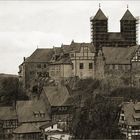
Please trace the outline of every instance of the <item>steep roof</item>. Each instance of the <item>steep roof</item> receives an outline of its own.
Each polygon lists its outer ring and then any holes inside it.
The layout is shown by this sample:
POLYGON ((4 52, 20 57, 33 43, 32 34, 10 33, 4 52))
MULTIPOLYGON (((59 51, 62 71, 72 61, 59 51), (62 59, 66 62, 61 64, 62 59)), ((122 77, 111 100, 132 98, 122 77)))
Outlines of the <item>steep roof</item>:
POLYGON ((64 105, 66 101, 67 101, 70 96, 68 91, 66 87, 66 86, 61 85, 60 87, 58 86, 47 86, 43 88, 43 89, 48 100, 51 106, 60 106, 64 105))
POLYGON ((121 19, 121 21, 124 20, 136 20, 136 19, 131 13, 128 9, 127 10, 121 19))
POLYGON ((83 46, 85 46, 89 47, 89 48, 91 52, 95 52, 95 48, 93 44, 91 43, 81 43, 73 42, 69 45, 64 45, 60 46, 62 47, 64 53, 76 52, 80 52, 80 48, 83 46))
POLYGON ((18 134, 31 133, 39 133, 42 132, 38 129, 40 128, 37 128, 34 124, 30 123, 23 123, 13 131, 13 133, 18 134))
POLYGON ((105 15, 100 8, 99 9, 93 19, 94 20, 107 20, 108 19, 105 15))
POLYGON ((130 64, 130 60, 131 60, 134 54, 138 48, 140 46, 133 46, 131 47, 124 48, 120 47, 105 47, 101 48, 103 49, 103 52, 105 59, 106 64, 130 64))
POLYGON ((44 49, 39 48, 37 49, 36 49, 30 57, 26 58, 25 62, 48 62, 51 60, 53 53, 54 55, 54 50, 49 48, 42 48, 44 49))
POLYGON ((37 122, 46 121, 50 120, 50 115, 49 117, 48 112, 46 106, 46 105, 42 99, 37 100, 23 101, 17 101, 16 107, 17 111, 18 118, 19 122, 37 122), (45 114, 45 115, 43 118, 40 114, 42 112, 46 113, 45 114), (35 117, 34 113, 39 113, 39 115, 38 117, 35 117))
POLYGON ((10 107, 0 107, 0 120, 8 120, 17 119, 17 116, 16 111, 13 107, 9 106, 10 107))
POLYGON ((133 102, 124 102, 122 108, 123 111, 124 109, 125 122, 129 125, 140 125, 140 122, 135 120, 135 118, 140 118, 140 113, 136 113, 134 108, 136 107, 134 106, 140 106, 140 102, 135 103, 133 102))
POLYGON ((66 56, 64 55, 62 56, 50 64, 71 64, 72 63, 69 56, 66 56))

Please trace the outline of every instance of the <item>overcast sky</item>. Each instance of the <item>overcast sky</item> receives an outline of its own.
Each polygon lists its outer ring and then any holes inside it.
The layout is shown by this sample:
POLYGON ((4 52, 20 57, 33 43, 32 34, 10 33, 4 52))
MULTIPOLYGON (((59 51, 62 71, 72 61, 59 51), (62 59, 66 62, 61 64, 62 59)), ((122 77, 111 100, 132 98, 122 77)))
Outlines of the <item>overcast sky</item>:
MULTIPOLYGON (((0 1, 0 73, 4 73, 17 74, 18 72, 18 67, 23 61, 23 56, 27 57, 32 54, 34 50, 38 47, 40 48, 44 48, 56 46, 61 46, 61 44, 70 44, 73 38, 75 42, 90 42, 90 24, 89 17, 95 15, 99 7, 99 1, 21 1, 0 1)), ((125 12, 127 8, 127 4, 129 5, 129 9, 134 16, 140 16, 140 1, 128 1, 100 1, 102 10, 109 19, 109 31, 119 31, 120 26, 119 23, 121 18, 125 12)))

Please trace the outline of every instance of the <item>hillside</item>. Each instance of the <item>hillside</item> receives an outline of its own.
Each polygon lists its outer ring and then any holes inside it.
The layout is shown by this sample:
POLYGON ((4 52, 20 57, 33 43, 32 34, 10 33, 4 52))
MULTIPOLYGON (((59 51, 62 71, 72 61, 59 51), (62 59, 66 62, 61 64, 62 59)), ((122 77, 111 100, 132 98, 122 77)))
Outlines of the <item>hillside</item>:
MULTIPOLYGON (((73 86, 71 89, 72 103, 76 105, 75 113, 74 111, 73 114, 73 118, 71 130, 76 139, 122 139, 123 137, 120 132, 118 128, 118 123, 120 108, 121 103, 124 101, 136 100, 140 100, 140 88, 137 88, 123 85, 114 87, 114 83, 108 85, 107 82, 111 82, 105 79, 100 81, 98 80, 88 79, 84 79, 82 80, 76 80, 74 84, 70 82, 69 87, 73 86)), ((116 80, 114 78, 115 82, 116 84, 116 80)), ((111 81, 112 83, 112 78, 111 81)))
POLYGON ((18 99, 24 99, 28 97, 25 97, 21 90, 19 86, 19 82, 18 77, 17 75, 4 74, 0 74, 0 106, 10 105, 18 99))

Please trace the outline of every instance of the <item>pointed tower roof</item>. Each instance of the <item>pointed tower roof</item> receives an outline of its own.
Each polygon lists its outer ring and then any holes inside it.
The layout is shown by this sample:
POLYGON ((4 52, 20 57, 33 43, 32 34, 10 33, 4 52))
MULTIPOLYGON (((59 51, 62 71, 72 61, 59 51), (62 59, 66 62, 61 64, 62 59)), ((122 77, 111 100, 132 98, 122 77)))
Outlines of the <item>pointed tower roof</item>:
POLYGON ((107 20, 108 19, 104 14, 100 8, 99 9, 93 19, 94 20, 107 20))
POLYGON ((121 21, 124 20, 137 20, 135 18, 128 9, 127 10, 121 19, 121 21))

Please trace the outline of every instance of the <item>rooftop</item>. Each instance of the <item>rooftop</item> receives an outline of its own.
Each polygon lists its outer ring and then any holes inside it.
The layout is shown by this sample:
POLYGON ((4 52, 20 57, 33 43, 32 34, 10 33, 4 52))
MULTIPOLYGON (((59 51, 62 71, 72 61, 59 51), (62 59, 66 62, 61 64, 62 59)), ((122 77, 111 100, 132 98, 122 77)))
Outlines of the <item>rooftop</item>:
POLYGON ((99 9, 93 19, 94 20, 107 20, 108 19, 104 14, 100 8, 99 9))
POLYGON ((42 132, 38 129, 40 128, 37 128, 34 124, 28 123, 22 123, 21 125, 16 128, 13 132, 14 133, 18 134, 31 133, 39 133, 42 132))
POLYGON ((18 118, 19 122, 41 122, 50 120, 50 117, 47 110, 46 105, 43 100, 39 99, 40 100, 21 101, 17 101, 17 106, 16 104, 18 118), (42 111, 44 113, 44 117, 43 115, 41 116, 42 111))
POLYGON ((132 102, 124 102, 122 108, 124 110, 124 114, 126 121, 125 122, 129 125, 140 125, 140 121, 136 121, 135 118, 140 118, 140 113, 136 113, 134 108, 137 106, 139 106, 140 108, 140 102, 137 102, 135 103, 131 101, 132 102))
POLYGON ((57 86, 48 86, 43 88, 45 94, 51 106, 60 106, 64 105, 70 96, 67 88, 65 88, 67 87, 62 85, 61 87, 57 86))
POLYGON ((105 47, 101 48, 103 49, 103 52, 105 59, 106 64, 130 64, 132 58, 134 54, 139 47, 138 44, 137 46, 127 47, 128 48, 118 47, 105 47))
POLYGON ((17 116, 15 108, 14 108, 10 106, 8 107, 0 107, 0 120, 10 120, 17 119, 17 116))
POLYGON ((121 20, 121 21, 124 20, 136 20, 136 18, 134 18, 134 17, 128 9, 127 10, 123 16, 121 20))
POLYGON ((41 48, 43 49, 39 48, 37 49, 36 49, 30 57, 26 58, 25 62, 48 62, 51 60, 53 53, 54 55, 54 50, 49 48, 41 48))

